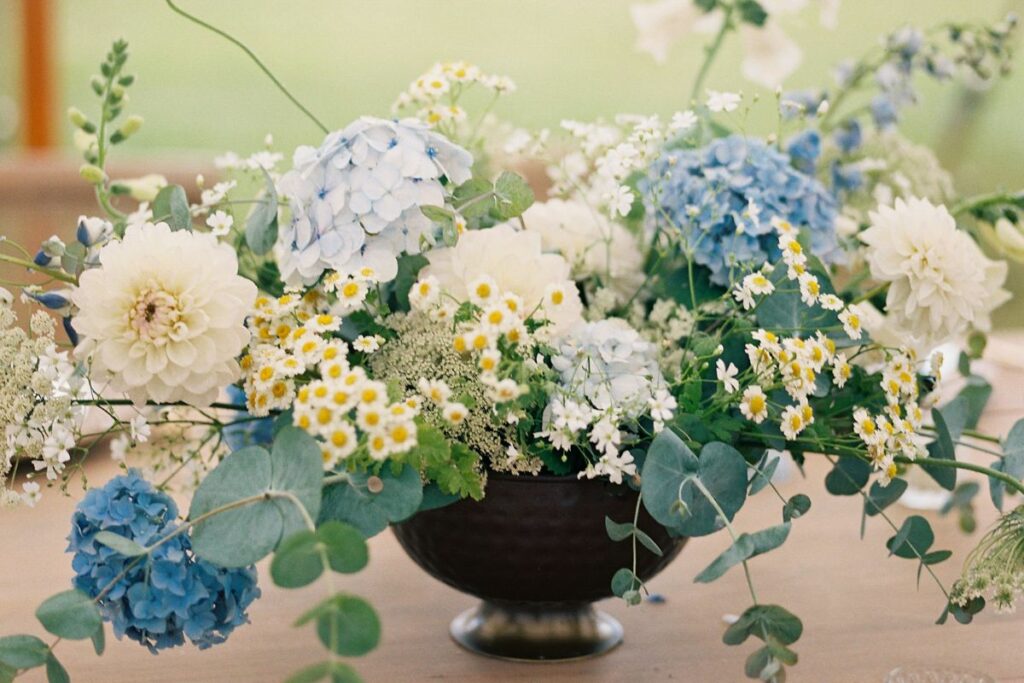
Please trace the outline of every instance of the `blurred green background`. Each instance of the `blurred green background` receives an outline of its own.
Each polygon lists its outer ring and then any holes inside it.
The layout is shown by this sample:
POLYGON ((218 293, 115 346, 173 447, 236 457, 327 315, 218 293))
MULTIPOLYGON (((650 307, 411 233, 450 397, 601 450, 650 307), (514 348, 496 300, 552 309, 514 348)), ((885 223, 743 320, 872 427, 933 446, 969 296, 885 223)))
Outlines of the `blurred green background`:
MULTIPOLYGON (((391 101, 416 76, 437 60, 466 59, 488 71, 513 77, 520 89, 500 105, 497 113, 525 126, 554 126, 563 118, 588 119, 624 111, 669 113, 684 107, 707 36, 690 35, 673 49, 669 62, 662 66, 634 49, 635 33, 629 17, 630 0, 180 0, 180 5, 247 42, 308 107, 331 127, 340 127, 361 113, 386 114, 391 101)), ((122 37, 130 42, 130 71, 138 75, 128 110, 146 117, 145 129, 117 154, 141 155, 199 151, 203 157, 230 149, 243 153, 260 148, 266 132, 273 132, 278 150, 319 142, 320 132, 286 101, 236 47, 173 14, 161 0, 57 0, 55 4, 59 109, 54 112, 66 146, 71 142, 62 112, 73 103, 91 113, 96 103, 87 83, 113 38, 122 37)), ((954 113, 966 95, 960 86, 920 82, 921 104, 906 115, 901 129, 912 139, 937 146, 940 157, 954 166, 959 190, 968 193, 1024 186, 1024 73, 997 82, 965 120, 954 122, 954 113)), ((802 45, 806 58, 786 88, 809 87, 830 82, 832 66, 842 58, 862 54, 890 30, 908 22, 925 27, 948 19, 993 20, 1024 8, 1024 0, 843 0, 839 28, 831 32, 819 26, 816 0, 803 14, 782 18, 786 31, 802 45)), ((18 96, 19 0, 0 0, 0 135, 5 152, 17 153, 17 132, 9 116, 18 96)), ((707 84, 713 88, 759 92, 739 76, 740 45, 728 43, 707 84)), ((751 131, 769 131, 772 106, 765 102, 749 122, 751 131)))

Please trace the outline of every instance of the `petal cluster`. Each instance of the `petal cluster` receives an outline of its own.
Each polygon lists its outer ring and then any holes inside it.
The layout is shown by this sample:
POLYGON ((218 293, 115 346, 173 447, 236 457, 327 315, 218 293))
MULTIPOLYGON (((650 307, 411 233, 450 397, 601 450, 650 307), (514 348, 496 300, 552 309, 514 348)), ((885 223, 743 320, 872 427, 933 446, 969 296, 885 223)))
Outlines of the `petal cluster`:
POLYGON ((149 223, 128 229, 122 240, 109 242, 99 254, 101 267, 84 272, 72 297, 79 310, 73 325, 83 339, 76 350, 78 357, 90 359, 94 384, 127 394, 135 403, 182 401, 199 407, 213 402, 222 387, 235 381, 240 373, 236 359, 250 337, 243 323, 256 297, 256 285, 238 275, 237 255, 229 245, 219 244, 212 235, 172 230, 164 223, 149 223))
POLYGON ((86 493, 73 516, 68 551, 73 553, 74 586, 92 597, 101 596, 99 604, 105 619, 111 622, 116 636, 138 641, 154 652, 183 644, 186 638, 202 649, 223 642, 237 626, 248 622, 246 608, 260 595, 255 568, 225 569, 196 558, 193 554, 187 534, 178 534, 155 549, 141 563, 95 541, 98 531, 107 531, 126 537, 144 546, 152 545, 174 532, 177 527, 178 508, 170 497, 157 491, 134 470, 86 493))
POLYGON ((294 154, 294 169, 281 178, 278 189, 290 199, 291 220, 282 232, 278 256, 283 279, 290 284, 312 284, 328 268, 350 276, 369 266, 380 281, 390 281, 397 274, 397 255, 420 252, 421 243, 434 225, 420 210, 422 206, 443 206, 446 200, 445 183, 460 184, 471 178, 472 155, 413 118, 394 121, 364 116, 342 130, 330 133, 319 148, 299 147, 294 154))

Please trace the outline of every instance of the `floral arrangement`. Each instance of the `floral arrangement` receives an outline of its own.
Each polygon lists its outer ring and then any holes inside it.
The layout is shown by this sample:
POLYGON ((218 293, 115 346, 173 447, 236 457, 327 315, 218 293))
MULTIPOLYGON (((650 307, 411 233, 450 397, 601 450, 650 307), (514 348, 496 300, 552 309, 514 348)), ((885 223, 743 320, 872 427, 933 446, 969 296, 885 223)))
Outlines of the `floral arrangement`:
MULTIPOLYGON (((783 681, 803 624, 784 607, 757 602, 748 564, 782 544, 812 504, 805 494, 780 499, 782 522, 752 534, 736 534, 731 523, 749 495, 769 491, 780 451, 834 463, 825 483, 832 494, 863 497, 865 514, 891 525, 890 553, 917 563, 940 585, 947 615, 966 623, 988 603, 1009 611, 1024 591, 1021 509, 1009 510, 966 561, 963 578, 946 588, 930 568, 950 558, 921 515, 896 525, 884 511, 907 490, 906 471, 919 466, 950 492, 967 521, 978 485, 956 479, 959 469, 985 474, 996 506, 1024 490, 1024 420, 1005 436, 975 431, 990 389, 969 367, 982 353, 992 311, 1008 300, 1005 257, 1021 260, 1024 193, 958 197, 932 153, 905 140, 896 129, 900 110, 914 102, 913 77, 991 79, 1007 70, 1015 18, 990 27, 950 23, 928 32, 903 27, 862 59, 840 65, 835 85, 821 91, 778 92, 773 103, 702 87, 724 38, 736 31, 749 51, 743 75, 774 87, 799 63, 800 49, 782 34, 775 16, 805 3, 740 0, 661 0, 632 7, 641 48, 661 60, 673 42, 693 28, 714 33, 688 108, 669 117, 626 115, 591 123, 565 121, 559 131, 524 132, 468 107, 467 92, 489 93, 492 104, 516 89, 512 81, 463 62, 436 64, 396 99, 393 118, 363 117, 334 132, 295 102, 325 134, 321 144, 295 149, 289 169, 274 148, 217 158, 224 177, 211 186, 200 176, 192 193, 159 177, 110 179, 106 165, 111 152, 138 132, 143 119, 126 115, 128 45, 115 42, 92 83, 99 105, 95 119, 74 108, 68 113, 103 215, 80 218, 69 242, 54 235, 33 255, 0 252, 0 258, 48 280, 20 287, 24 301, 38 305, 27 332, 16 326, 12 294, 4 289, 0 310, 1 501, 33 507, 46 489, 87 486, 68 533, 74 587, 43 602, 36 615, 54 642, 23 634, 0 639, 0 681, 43 666, 51 681, 68 680, 54 649, 60 639, 91 639, 101 654, 105 625, 156 652, 189 641, 203 649, 227 639, 260 593, 254 564, 269 555, 269 579, 288 589, 323 579, 327 596, 299 622, 313 624, 330 657, 294 680, 359 680, 342 659, 374 649, 382 626, 368 601, 335 589, 332 574, 360 571, 367 563, 366 538, 424 509, 486 496, 488 473, 564 475, 638 489, 649 515, 679 537, 727 531, 734 543, 696 578, 705 583, 742 564, 754 603, 724 633, 725 644, 762 640, 745 663, 750 678, 783 681), (944 365, 936 346, 963 344, 958 370, 971 380, 956 399, 935 405, 944 365), (97 487, 85 481, 82 458, 104 443, 125 473, 97 487), (780 128, 764 138, 744 131, 747 111, 775 106, 780 128), (982 441, 1001 447, 990 467, 957 459, 954 448, 982 441), (544 165, 543 202, 513 167, 527 159, 544 165), (168 493, 192 500, 184 517, 168 493)), ((633 565, 616 574, 613 590, 632 605, 647 591, 633 565)), ((655 545, 632 523, 615 523, 614 538, 655 545)), ((836 2, 822 2, 824 24, 833 23, 836 2)))

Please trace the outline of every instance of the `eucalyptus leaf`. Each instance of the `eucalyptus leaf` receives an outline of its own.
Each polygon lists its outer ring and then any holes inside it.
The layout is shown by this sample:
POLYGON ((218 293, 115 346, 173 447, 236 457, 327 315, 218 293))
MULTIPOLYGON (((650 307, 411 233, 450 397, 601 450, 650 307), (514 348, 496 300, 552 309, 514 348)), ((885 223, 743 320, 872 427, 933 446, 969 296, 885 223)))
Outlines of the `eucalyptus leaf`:
POLYGON ((752 496, 764 489, 770 482, 781 460, 778 456, 771 456, 766 452, 765 457, 761 460, 764 464, 762 468, 760 465, 755 469, 750 481, 748 495, 752 496))
POLYGON ((51 650, 47 657, 45 666, 48 683, 70 683, 70 677, 67 671, 64 667, 57 659, 51 650))
POLYGON ((886 545, 892 555, 907 559, 913 559, 924 558, 934 541, 934 534, 928 521, 920 515, 912 515, 905 520, 897 533, 887 541, 886 545))
POLYGON ((179 185, 167 185, 159 190, 153 201, 151 209, 155 218, 166 222, 173 231, 190 230, 192 226, 188 200, 184 188, 179 185))
MULTIPOLYGON (((955 461, 955 447, 953 440, 959 436, 959 432, 966 420, 966 401, 959 397, 943 408, 932 411, 932 418, 935 425, 936 439, 927 446, 929 458, 955 461), (947 423, 947 416, 951 416, 954 421, 954 428, 959 425, 955 437, 947 423)), ((922 465, 923 469, 944 489, 951 491, 956 487, 957 470, 953 467, 922 465)))
POLYGON ((367 545, 361 533, 353 526, 337 521, 327 521, 317 529, 316 536, 319 543, 323 545, 330 568, 335 572, 344 573, 355 573, 364 568, 368 562, 368 550, 367 545))
POLYGON ((506 220, 520 216, 534 203, 535 199, 534 193, 526 181, 521 176, 509 171, 505 171, 497 179, 494 186, 496 211, 499 217, 506 220))
POLYGON ((383 486, 379 492, 374 493, 369 490, 367 483, 371 475, 364 473, 350 473, 347 480, 327 487, 324 491, 324 498, 320 516, 320 524, 332 520, 345 522, 353 526, 368 539, 384 530, 389 523, 401 521, 416 513, 423 499, 423 484, 416 469, 406 465, 396 477, 389 468, 384 468, 379 476, 383 486))
MULTIPOLYGON (((1014 424, 1003 444, 1003 459, 994 463, 992 467, 1019 480, 1024 480, 1024 418, 1014 424)), ((1005 485, 1002 481, 989 477, 990 493, 993 502, 998 509, 1002 510, 1005 485)))
POLYGON ((56 594, 45 601, 36 609, 36 617, 47 631, 59 637, 71 640, 89 639, 102 624, 102 619, 97 605, 90 597, 80 590, 69 590, 56 594))
POLYGON ((358 597, 344 594, 339 594, 327 600, 316 620, 317 634, 324 646, 336 654, 343 656, 360 656, 374 649, 379 642, 381 629, 379 619, 374 609, 364 600, 358 597))
POLYGON ((42 640, 35 636, 27 635, 14 635, 0 638, 0 662, 15 669, 27 669, 41 666, 45 663, 49 648, 42 640))
POLYGON ((316 534, 309 530, 302 530, 288 537, 281 542, 274 555, 270 568, 271 577, 275 584, 284 588, 299 588, 314 582, 324 571, 324 563, 318 545, 316 534))
POLYGON ((756 556, 770 551, 782 545, 788 537, 791 525, 788 521, 780 525, 768 528, 751 534, 741 533, 733 544, 695 577, 694 582, 709 583, 724 575, 732 567, 756 556))
POLYGON ((787 522, 801 517, 809 511, 812 504, 810 498, 804 494, 794 494, 785 504, 783 508, 783 521, 787 522))
POLYGON ((839 458, 831 471, 826 475, 825 482, 826 489, 834 495, 857 495, 869 480, 871 472, 871 465, 855 457, 844 456, 839 458))
POLYGON ((705 445, 699 458, 670 430, 664 430, 652 442, 643 467, 641 493, 644 505, 653 518, 675 534, 682 536, 697 536, 710 534, 725 526, 715 507, 695 481, 702 485, 730 520, 745 502, 747 489, 746 462, 737 450, 723 443, 713 442, 705 445))
POLYGON ((362 683, 362 680, 352 667, 340 661, 328 661, 312 665, 303 669, 286 679, 285 683, 313 683, 324 681, 331 683, 362 683))
POLYGON ((643 584, 630 568, 623 568, 616 571, 611 581, 611 587, 613 594, 619 597, 623 597, 627 591, 636 590, 643 584))
POLYGON ((957 398, 963 399, 965 406, 965 415, 964 428, 969 429, 975 429, 993 392, 993 387, 987 380, 977 375, 970 375, 967 379, 967 385, 958 393, 957 398))
POLYGON ((864 502, 864 510, 866 515, 873 516, 880 514, 885 508, 894 503, 901 497, 908 487, 907 481, 897 478, 890 481, 889 485, 883 486, 877 481, 873 483, 868 492, 864 502))
POLYGON ((278 235, 278 199, 272 178, 266 170, 261 168, 265 179, 265 187, 262 198, 254 204, 246 220, 245 229, 245 236, 246 244, 253 253, 260 255, 269 252, 276 242, 278 235))
POLYGON ((759 604, 749 608, 741 615, 739 619, 728 627, 723 635, 723 642, 728 645, 739 645, 752 635, 763 640, 771 637, 783 645, 790 645, 798 640, 802 634, 803 626, 799 618, 781 606, 768 604, 759 604))
POLYGON ((320 448, 311 436, 296 427, 285 427, 276 436, 270 453, 260 447, 247 447, 231 453, 202 481, 193 498, 189 515, 193 521, 218 509, 223 510, 195 525, 192 532, 193 549, 201 558, 224 567, 243 567, 254 563, 274 550, 283 539, 307 527, 306 518, 316 519, 320 509, 323 474, 320 448), (253 499, 246 504, 230 507, 245 499, 253 499))
POLYGON ((605 521, 605 526, 607 534, 612 541, 621 541, 631 537, 635 528, 632 523, 617 523, 606 516, 605 521))

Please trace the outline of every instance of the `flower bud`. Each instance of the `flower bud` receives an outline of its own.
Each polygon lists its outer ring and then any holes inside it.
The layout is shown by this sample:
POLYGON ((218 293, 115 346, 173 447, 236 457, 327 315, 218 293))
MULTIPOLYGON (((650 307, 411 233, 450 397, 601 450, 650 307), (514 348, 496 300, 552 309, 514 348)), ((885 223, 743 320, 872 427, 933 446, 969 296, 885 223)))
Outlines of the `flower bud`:
POLYGON ((1024 234, 1020 225, 1016 225, 1006 218, 1002 218, 995 223, 994 230, 994 234, 998 245, 1007 256, 1017 262, 1024 262, 1024 234))
POLYGON ((79 173, 83 180, 93 185, 101 185, 106 179, 106 175, 102 169, 93 164, 85 164, 80 167, 79 173))
POLYGON ((47 291, 26 288, 24 291, 27 297, 37 302, 45 307, 62 315, 66 314, 70 311, 72 290, 69 288, 59 290, 47 291))
POLYGON ((73 134, 73 145, 82 153, 87 155, 96 153, 98 146, 97 135, 86 132, 82 129, 76 129, 73 134))
POLYGON ((113 227, 111 223, 101 218, 93 217, 80 216, 78 222, 76 233, 76 239, 84 246, 89 247, 108 241, 113 232, 113 227))
POLYGON ((83 112, 76 107, 69 107, 67 114, 68 118, 71 123, 78 128, 88 133, 91 133, 95 132, 95 126, 88 119, 83 112))
POLYGON ((126 186, 131 197, 137 201, 153 201, 160 190, 168 184, 164 176, 157 174, 150 174, 139 178, 123 180, 119 181, 120 184, 126 186))
POLYGON ((36 265, 43 267, 49 267, 58 266, 61 258, 65 252, 66 246, 62 240, 54 234, 42 243, 39 250, 33 260, 36 265))

